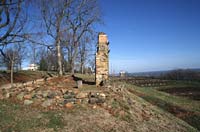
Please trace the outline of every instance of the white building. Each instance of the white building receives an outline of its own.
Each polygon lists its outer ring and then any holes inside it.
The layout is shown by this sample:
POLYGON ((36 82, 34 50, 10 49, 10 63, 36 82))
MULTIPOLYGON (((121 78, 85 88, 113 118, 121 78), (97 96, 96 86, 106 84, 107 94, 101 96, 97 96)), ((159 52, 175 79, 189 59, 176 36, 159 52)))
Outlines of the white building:
POLYGON ((23 70, 29 70, 34 71, 38 70, 39 66, 36 64, 31 64, 27 67, 24 67, 23 70))
POLYGON ((35 71, 38 70, 39 66, 36 64, 30 64, 29 67, 28 71, 29 70, 35 71))

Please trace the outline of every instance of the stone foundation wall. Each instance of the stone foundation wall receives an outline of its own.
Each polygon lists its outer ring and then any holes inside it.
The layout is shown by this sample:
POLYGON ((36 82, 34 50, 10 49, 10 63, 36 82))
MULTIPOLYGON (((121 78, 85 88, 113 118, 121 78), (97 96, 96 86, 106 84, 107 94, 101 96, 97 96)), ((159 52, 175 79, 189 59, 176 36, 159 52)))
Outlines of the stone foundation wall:
POLYGON ((105 84, 106 80, 108 80, 109 72, 109 46, 108 46, 109 44, 107 36, 105 33, 99 33, 98 38, 98 43, 96 55, 96 71, 95 75, 96 73, 95 79, 96 77, 96 85, 98 86, 102 85, 101 86, 105 84))

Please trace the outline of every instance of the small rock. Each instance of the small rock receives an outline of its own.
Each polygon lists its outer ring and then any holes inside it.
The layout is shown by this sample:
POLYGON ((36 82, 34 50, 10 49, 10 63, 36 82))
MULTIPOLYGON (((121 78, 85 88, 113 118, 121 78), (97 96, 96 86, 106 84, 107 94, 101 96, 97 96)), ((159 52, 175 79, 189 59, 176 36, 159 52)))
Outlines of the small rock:
POLYGON ((95 105, 94 104, 93 109, 96 109, 98 107, 95 105))
POLYGON ((33 97, 30 95, 26 95, 25 94, 24 99, 31 99, 33 97))
POLYGON ((42 94, 42 95, 45 99, 48 95, 48 91, 43 91, 42 94))
POLYGON ((24 96, 24 92, 21 93, 17 95, 17 99, 22 100, 24 96))
POLYGON ((88 102, 90 104, 94 104, 99 100, 96 98, 90 98, 88 102))
POLYGON ((129 105, 135 104, 135 102, 130 98, 128 98, 127 101, 129 105))
POLYGON ((75 103, 77 104, 81 104, 82 103, 82 99, 77 99, 75 103))
POLYGON ((80 90, 76 89, 73 91, 75 95, 79 93, 79 91, 80 90))
POLYGON ((33 94, 32 97, 33 98, 37 99, 41 99, 42 97, 42 96, 37 94, 33 94))
POLYGON ((77 99, 81 99, 86 98, 88 97, 88 93, 81 92, 79 93, 75 96, 77 99))
POLYGON ((32 96, 32 99, 35 95, 36 97, 36 92, 34 90, 33 93, 32 91, 30 95, 32 96))
POLYGON ((118 113, 120 117, 126 116, 124 115, 126 114, 125 111, 121 110, 122 111, 118 111, 120 112, 118 113))
POLYGON ((65 99, 75 98, 74 97, 74 95, 68 94, 64 94, 63 97, 65 99))
POLYGON ((43 107, 47 107, 51 105, 53 102, 53 100, 49 100, 51 99, 44 101, 42 104, 43 107))
POLYGON ((10 98, 11 94, 10 96, 10 93, 6 93, 5 96, 5 98, 10 98))
POLYGON ((105 99, 101 98, 89 98, 89 99, 88 103, 93 104, 103 104, 105 101, 105 99))
POLYGON ((107 88, 111 88, 112 86, 111 85, 107 85, 107 88))
POLYGON ((96 93, 90 93, 89 96, 93 98, 97 98, 98 97, 96 93))
POLYGON ((64 100, 64 104, 71 103, 75 103, 76 101, 76 99, 74 98, 69 98, 71 99, 66 99, 64 100))
POLYGON ((56 90, 57 88, 56 87, 52 87, 51 90, 56 90))
POLYGON ((67 90, 66 93, 73 93, 73 90, 67 90))
POLYGON ((40 88, 40 85, 37 85, 36 88, 40 88))
POLYGON ((76 95, 74 92, 74 91, 67 93, 71 95, 74 96, 76 95))
POLYGON ((106 95, 104 93, 100 93, 100 95, 99 96, 103 98, 106 98, 106 95))
POLYGON ((65 107, 69 109, 73 108, 73 104, 71 103, 67 103, 66 102, 65 107))
POLYGON ((0 92, 0 100, 4 98, 2 94, 0 92))
POLYGON ((55 99, 60 99, 60 96, 55 96, 55 99))
POLYGON ((42 91, 37 91, 37 93, 35 94, 42 95, 42 91))
POLYGON ((61 89, 61 91, 64 95, 67 91, 66 89, 61 89))
POLYGON ((33 101, 31 100, 24 100, 24 105, 29 105, 33 103, 33 101))
POLYGON ((53 99, 56 95, 55 92, 50 92, 52 93, 48 93, 47 98, 53 99))
POLYGON ((42 114, 38 114, 36 117, 38 119, 40 119, 44 116, 42 114))
POLYGON ((107 103, 104 102, 102 105, 104 108, 108 107, 107 103))
POLYGON ((35 89, 32 87, 26 87, 26 90, 29 92, 35 89))
POLYGON ((62 96, 63 95, 61 91, 56 90, 55 92, 56 96, 62 96))
POLYGON ((99 104, 101 104, 105 102, 106 101, 105 98, 99 98, 101 97, 97 98, 97 99, 96 103, 99 104))

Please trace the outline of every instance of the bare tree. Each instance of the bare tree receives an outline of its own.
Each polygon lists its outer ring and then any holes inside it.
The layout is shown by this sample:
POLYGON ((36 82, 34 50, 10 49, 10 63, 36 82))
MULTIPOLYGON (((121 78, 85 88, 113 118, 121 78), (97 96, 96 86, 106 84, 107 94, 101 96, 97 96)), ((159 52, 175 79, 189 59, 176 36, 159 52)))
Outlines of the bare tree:
POLYGON ((31 44, 29 45, 30 49, 29 55, 30 61, 30 63, 35 64, 39 63, 39 61, 42 55, 43 57, 43 54, 46 54, 42 51, 44 51, 43 48, 44 47, 39 45, 33 44, 31 44))
POLYGON ((27 37, 27 34, 24 33, 23 30, 25 26, 25 22, 27 21, 27 15, 22 11, 22 7, 23 1, 21 0, 1 0, 0 3, 0 46, 3 46, 8 44, 15 43, 24 42, 26 37, 27 37))
POLYGON ((49 50, 48 48, 46 49, 42 48, 41 50, 40 48, 39 57, 39 62, 38 60, 39 64, 39 70, 46 71, 52 71, 56 70, 58 66, 57 65, 56 60, 57 62, 57 56, 56 58, 55 50, 49 50))
POLYGON ((94 24, 100 22, 100 13, 98 5, 96 0, 75 0, 71 3, 70 7, 71 6, 69 13, 69 20, 68 18, 69 23, 69 27, 67 40, 66 47, 68 51, 68 62, 70 65, 70 69, 72 74, 74 74, 74 69, 75 63, 78 53, 78 48, 80 45, 81 44, 80 41, 84 34, 89 34, 87 33, 93 34, 94 30, 94 24))
POLYGON ((0 52, 3 57, 3 63, 7 65, 7 67, 10 71, 10 77, 11 87, 13 87, 13 75, 15 63, 16 65, 19 61, 20 58, 21 60, 20 53, 20 52, 22 49, 21 45, 15 45, 13 46, 12 46, 6 49, 0 49, 0 52))
POLYGON ((95 50, 95 45, 93 44, 94 42, 93 43, 93 38, 90 34, 89 36, 84 35, 80 41, 79 49, 78 54, 78 59, 80 63, 80 71, 82 74, 86 72, 84 71, 89 68, 85 68, 88 67, 90 67, 90 62, 91 60, 95 61, 91 58, 93 58, 95 53, 94 54, 95 50))
POLYGON ((22 64, 25 59, 27 59, 27 52, 26 48, 23 44, 23 43, 19 44, 18 45, 18 55, 16 63, 17 70, 22 70, 22 64))
MULTIPOLYGON (((100 15, 97 4, 96 0, 56 0, 58 1, 52 0, 42 0, 38 1, 40 6, 42 18, 46 28, 46 34, 52 38, 48 40, 52 40, 56 50, 58 71, 59 75, 63 75, 63 67, 64 63, 61 61, 64 59, 61 46, 61 43, 65 43, 66 47, 67 47, 68 59, 67 63, 71 64, 70 65, 71 72, 74 73, 74 64, 77 58, 79 50, 82 54, 82 68, 84 64, 85 49, 84 43, 82 46, 80 41, 83 36, 88 33, 93 34, 94 30, 93 26, 95 23, 100 21, 100 15)), ((1 0, 0 3, 0 48, 3 49, 6 45, 14 43, 18 44, 22 42, 27 42, 27 40, 32 43, 47 46, 49 49, 49 44, 42 43, 32 39, 30 36, 35 33, 25 32, 26 29, 25 24, 27 21, 27 14, 23 10, 26 8, 24 0, 1 0)), ((11 56, 12 55, 7 56, 6 50, 1 50, 1 54, 3 55, 5 60, 13 60, 16 64, 16 59, 11 56)), ((23 56, 18 56, 18 62, 20 66, 21 64, 20 57, 22 61, 23 56)), ((54 57, 51 59, 55 61, 54 57)), ((14 48, 13 51, 14 54, 14 48)), ((49 57, 49 55, 46 56, 49 57)))
POLYGON ((67 29, 63 28, 67 25, 68 14, 69 16, 68 9, 68 8, 71 2, 71 0, 65 1, 67 0, 56 0, 58 1, 53 0, 49 0, 47 5, 47 1, 46 0, 42 0, 41 5, 41 11, 42 15, 46 28, 47 33, 54 41, 54 43, 56 47, 57 56, 58 70, 59 75, 62 76, 63 74, 62 62, 61 49, 61 33, 65 31, 67 29))
MULTIPOLYGON (((5 47, 10 44, 17 44, 24 43, 30 36, 27 31, 25 34, 25 26, 27 22, 28 18, 27 10, 28 8, 27 3, 28 5, 29 1, 19 0, 1 0, 0 3, 0 42, 1 54, 5 54, 7 53, 2 53, 6 50, 1 50, 5 47)), ((17 62, 21 70, 22 61, 24 58, 25 50, 21 51, 19 58, 17 62)), ((4 57, 6 56, 1 56, 4 57)), ((11 47, 13 47, 12 45, 11 47)), ((21 49, 23 49, 22 47, 21 49)), ((6 59, 5 57, 4 59, 6 59)))
POLYGON ((84 73, 85 63, 87 55, 86 44, 87 43, 83 41, 83 42, 79 47, 80 63, 80 70, 82 74, 84 73))

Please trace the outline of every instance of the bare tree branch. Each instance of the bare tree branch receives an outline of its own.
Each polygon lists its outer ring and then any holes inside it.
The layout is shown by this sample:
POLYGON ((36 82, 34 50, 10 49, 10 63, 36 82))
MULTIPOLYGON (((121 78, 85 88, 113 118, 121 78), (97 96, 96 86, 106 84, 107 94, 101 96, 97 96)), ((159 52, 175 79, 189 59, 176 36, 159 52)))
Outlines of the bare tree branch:
MULTIPOLYGON (((5 25, 8 25, 9 24, 8 30, 6 31, 4 35, 0 37, 0 43, 8 37, 9 35, 13 30, 16 24, 19 17, 20 12, 21 10, 21 6, 20 8, 21 4, 21 0, 18 0, 17 7, 17 11, 12 24, 11 24, 9 20, 10 20, 9 16, 11 15, 7 15, 8 24, 5 25)), ((5 9, 8 14, 9 14, 7 6, 5 9)), ((0 29, 2 29, 1 27, 0 29)))

